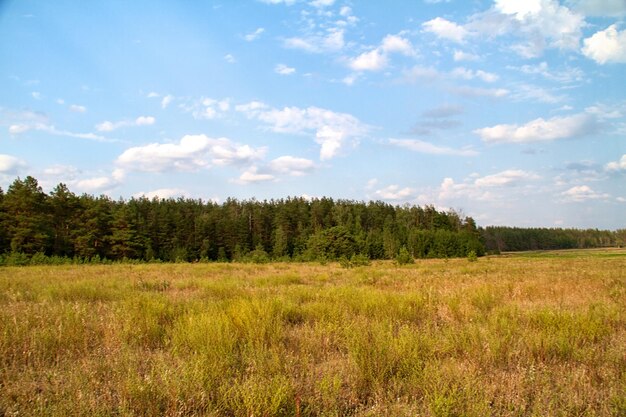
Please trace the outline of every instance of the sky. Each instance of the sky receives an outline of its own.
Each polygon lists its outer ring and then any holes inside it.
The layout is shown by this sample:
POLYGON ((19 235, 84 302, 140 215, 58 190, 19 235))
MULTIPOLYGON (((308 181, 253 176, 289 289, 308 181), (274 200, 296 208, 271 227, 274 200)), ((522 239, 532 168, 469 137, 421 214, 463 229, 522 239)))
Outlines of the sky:
POLYGON ((626 0, 414 0, 376 1, 318 0, 88 1, 0 0, 0 186, 5 192, 16 177, 35 176, 46 193, 62 182, 77 194, 107 195, 114 199, 135 197, 190 198, 222 202, 229 198, 266 200, 298 196, 386 202, 396 205, 429 205, 473 217, 480 226, 559 227, 616 229, 626 227, 626 0))

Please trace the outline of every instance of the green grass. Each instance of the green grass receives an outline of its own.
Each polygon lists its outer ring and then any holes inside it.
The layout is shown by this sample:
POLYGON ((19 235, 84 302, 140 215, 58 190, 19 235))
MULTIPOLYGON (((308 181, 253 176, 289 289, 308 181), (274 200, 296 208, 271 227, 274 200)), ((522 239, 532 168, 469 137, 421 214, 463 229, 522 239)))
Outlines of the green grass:
POLYGON ((404 267, 388 262, 346 269, 339 264, 223 264, 81 265, 0 268, 0 415, 85 416, 503 416, 626 416, 626 251, 611 250, 491 257, 478 259, 424 260, 404 267))

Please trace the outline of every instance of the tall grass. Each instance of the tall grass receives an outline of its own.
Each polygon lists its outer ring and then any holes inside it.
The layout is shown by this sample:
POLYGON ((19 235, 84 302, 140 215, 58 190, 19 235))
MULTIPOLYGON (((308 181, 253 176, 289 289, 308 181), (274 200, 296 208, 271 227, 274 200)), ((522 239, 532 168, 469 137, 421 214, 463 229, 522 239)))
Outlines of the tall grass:
POLYGON ((535 256, 420 261, 407 267, 388 262, 347 269, 338 264, 262 264, 63 265, 0 268, 0 415, 89 416, 129 415, 134 416, 518 416, 551 415, 626 416, 626 256, 577 253, 575 257, 535 256))

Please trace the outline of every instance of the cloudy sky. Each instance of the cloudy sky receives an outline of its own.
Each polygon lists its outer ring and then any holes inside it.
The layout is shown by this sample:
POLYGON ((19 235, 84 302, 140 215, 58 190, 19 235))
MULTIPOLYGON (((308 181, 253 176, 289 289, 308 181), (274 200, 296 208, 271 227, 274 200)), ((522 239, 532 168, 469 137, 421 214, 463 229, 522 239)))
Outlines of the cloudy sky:
POLYGON ((474 217, 480 225, 623 228, 626 223, 626 0, 503 0, 487 1, 433 0, 361 1, 331 0, 150 1, 0 0, 0 186, 5 190, 17 176, 33 175, 47 192, 62 181, 74 192, 128 198, 135 196, 186 197, 222 201, 229 197, 266 199, 299 196, 371 200, 452 208, 474 217))

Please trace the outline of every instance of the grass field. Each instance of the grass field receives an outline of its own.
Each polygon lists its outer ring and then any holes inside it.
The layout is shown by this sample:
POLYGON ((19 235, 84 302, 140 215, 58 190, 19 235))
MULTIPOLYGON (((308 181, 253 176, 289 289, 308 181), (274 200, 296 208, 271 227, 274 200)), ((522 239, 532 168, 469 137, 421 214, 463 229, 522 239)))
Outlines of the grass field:
POLYGON ((626 250, 600 251, 510 255, 478 259, 426 260, 401 267, 389 262, 345 270, 337 264, 166 264, 0 268, 0 416, 160 416, 626 416, 626 250))

